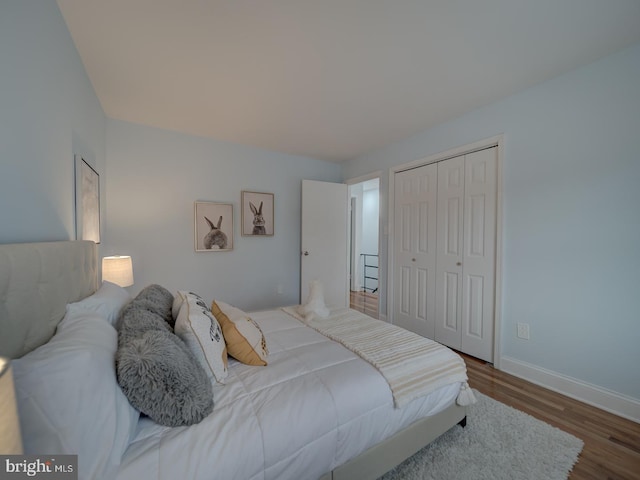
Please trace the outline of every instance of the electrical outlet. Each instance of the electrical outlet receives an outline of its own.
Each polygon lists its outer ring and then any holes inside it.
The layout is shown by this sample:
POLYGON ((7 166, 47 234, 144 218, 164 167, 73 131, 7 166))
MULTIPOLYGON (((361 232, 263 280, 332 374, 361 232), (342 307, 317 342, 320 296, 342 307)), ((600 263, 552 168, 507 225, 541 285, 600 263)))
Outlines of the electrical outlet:
POLYGON ((529 340, 530 338, 529 324, 523 323, 518 323, 517 326, 517 337, 522 339, 529 340))

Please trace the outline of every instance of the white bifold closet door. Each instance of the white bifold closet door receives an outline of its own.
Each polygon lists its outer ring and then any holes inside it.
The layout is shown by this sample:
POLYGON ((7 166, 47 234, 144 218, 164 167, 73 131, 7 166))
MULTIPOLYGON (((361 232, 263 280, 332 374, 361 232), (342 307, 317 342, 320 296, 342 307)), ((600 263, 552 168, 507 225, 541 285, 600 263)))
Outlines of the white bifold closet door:
POLYGON ((494 315, 495 301, 496 191, 497 148, 490 148, 396 174, 395 195, 394 319, 397 324, 458 350, 488 361, 493 361, 494 315))
POLYGON ((435 324, 436 238, 437 164, 432 164, 395 174, 395 193, 394 240, 395 244, 394 271, 394 323, 428 338, 434 339, 435 324))

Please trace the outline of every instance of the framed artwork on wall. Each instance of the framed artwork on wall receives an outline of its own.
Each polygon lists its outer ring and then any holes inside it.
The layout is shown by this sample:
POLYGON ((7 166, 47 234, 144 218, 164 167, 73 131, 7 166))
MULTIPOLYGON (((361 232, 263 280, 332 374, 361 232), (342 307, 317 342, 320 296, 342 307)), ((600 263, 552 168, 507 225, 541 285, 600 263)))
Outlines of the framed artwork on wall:
POLYGON ((79 154, 74 157, 75 163, 75 198, 76 238, 79 240, 90 240, 100 244, 100 186, 99 175, 95 169, 79 154))
POLYGON ((195 252, 229 251, 233 249, 233 204, 196 201, 194 205, 195 252))
POLYGON ((274 194, 270 193, 262 193, 258 192, 242 191, 241 212, 242 210, 242 236, 274 236, 274 194))

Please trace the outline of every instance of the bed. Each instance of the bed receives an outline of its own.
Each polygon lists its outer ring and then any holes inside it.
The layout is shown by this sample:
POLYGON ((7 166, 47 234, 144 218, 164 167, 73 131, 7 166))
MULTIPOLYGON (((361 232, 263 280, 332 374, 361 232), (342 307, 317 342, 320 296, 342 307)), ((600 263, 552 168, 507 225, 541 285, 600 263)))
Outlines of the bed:
POLYGON ((399 408, 387 378, 358 354, 282 309, 250 313, 270 348, 267 367, 255 367, 230 359, 225 384, 211 381, 214 401, 212 412, 195 425, 175 427, 160 425, 133 409, 117 386, 113 364, 118 335, 111 323, 117 314, 103 305, 103 288, 98 289, 96 247, 92 242, 74 241, 26 244, 0 245, 0 355, 12 358, 26 453, 78 453, 80 478, 155 479, 185 478, 194 479, 375 479, 466 418, 466 408, 458 403, 466 382, 457 377, 425 396, 410 399, 399 408), (69 353, 78 349, 75 334, 90 346, 88 360, 79 360, 69 353), (57 442, 47 444, 38 430, 38 414, 57 442), (67 306, 81 303, 90 305, 92 312, 83 314, 67 306), (101 372, 89 370, 94 360, 101 372), (53 355, 61 358, 60 365, 50 360, 53 355), (60 411, 46 411, 57 404, 60 411))

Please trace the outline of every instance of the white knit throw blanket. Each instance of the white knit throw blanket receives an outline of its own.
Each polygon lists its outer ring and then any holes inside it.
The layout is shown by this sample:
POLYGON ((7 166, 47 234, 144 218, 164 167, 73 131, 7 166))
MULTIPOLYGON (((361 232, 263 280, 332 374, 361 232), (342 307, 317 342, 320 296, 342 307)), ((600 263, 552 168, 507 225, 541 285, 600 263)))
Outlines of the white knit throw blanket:
POLYGON ((468 385, 465 363, 459 355, 438 343, 383 321, 373 319, 355 310, 345 308, 332 310, 328 318, 322 318, 311 315, 303 318, 298 312, 297 307, 283 307, 282 310, 329 338, 341 344, 377 368, 389 384, 394 400, 395 407, 400 408, 416 398, 427 395, 444 386, 458 382, 462 384, 456 403, 463 406, 475 403, 475 399, 468 385))

